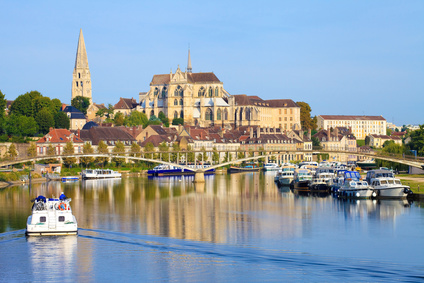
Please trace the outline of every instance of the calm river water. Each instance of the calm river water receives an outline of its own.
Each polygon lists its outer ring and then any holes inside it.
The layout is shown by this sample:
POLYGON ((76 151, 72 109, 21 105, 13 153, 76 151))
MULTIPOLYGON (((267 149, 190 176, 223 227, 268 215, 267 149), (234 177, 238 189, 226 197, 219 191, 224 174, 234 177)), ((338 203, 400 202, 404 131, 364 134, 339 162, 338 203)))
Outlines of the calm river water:
POLYGON ((274 172, 209 176, 204 185, 193 185, 193 177, 136 178, 132 177, 119 180, 101 180, 66 183, 55 182, 6 188, 0 191, 0 281, 45 281, 84 282, 149 280, 201 282, 208 281, 341 281, 424 281, 424 209, 421 204, 404 201, 342 201, 330 196, 298 196, 287 190, 279 190, 273 180, 274 172), (25 224, 31 208, 30 200, 40 194, 45 196, 58 195, 63 191, 72 200, 71 204, 80 228, 78 236, 25 237, 25 224))

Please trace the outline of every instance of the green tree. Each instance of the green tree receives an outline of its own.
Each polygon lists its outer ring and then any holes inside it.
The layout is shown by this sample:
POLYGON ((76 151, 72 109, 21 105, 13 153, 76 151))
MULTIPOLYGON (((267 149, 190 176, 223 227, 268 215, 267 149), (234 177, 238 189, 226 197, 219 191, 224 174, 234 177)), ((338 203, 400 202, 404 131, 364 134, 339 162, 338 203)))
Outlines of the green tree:
POLYGON ((386 130, 386 134, 389 136, 391 136, 392 132, 393 132, 392 129, 388 128, 386 130))
POLYGON ((148 120, 146 114, 142 112, 137 111, 133 111, 129 114, 131 115, 126 116, 124 120, 124 125, 127 126, 137 126, 141 125, 144 127, 146 127, 148 123, 148 120))
POLYGON ((6 121, 6 130, 7 134, 17 136, 25 136, 23 137, 32 136, 38 132, 38 126, 34 118, 33 117, 29 117, 16 115, 10 115, 6 121))
POLYGON ((311 137, 313 147, 321 147, 321 145, 319 139, 316 137, 311 137))
POLYGON ((69 129, 70 127, 70 120, 66 113, 60 111, 55 113, 54 117, 55 125, 54 123, 55 128, 60 129, 69 129))
POLYGON ((409 150, 416 150, 419 156, 424 156, 424 124, 419 126, 420 128, 416 130, 409 133, 410 141, 407 145, 409 150))
MULTIPOLYGON (((73 142, 70 139, 66 144, 63 149, 63 155, 70 155, 75 154, 75 151, 73 142)), ((63 162, 65 165, 65 166, 69 168, 72 164, 76 163, 76 158, 74 157, 66 157, 68 158, 63 158, 63 162)))
POLYGON ((28 146, 27 154, 28 152, 28 157, 33 158, 31 157, 36 157, 37 155, 37 151, 36 144, 33 142, 31 142, 29 148, 28 146))
POLYGON ((370 144, 370 136, 366 136, 364 141, 365 145, 369 146, 370 144))
POLYGON ((46 109, 51 113, 54 114, 56 111, 55 107, 54 107, 52 102, 49 97, 45 97, 40 95, 40 96, 35 98, 33 101, 34 116, 36 116, 41 110, 46 109))
POLYGON ((239 159, 241 159, 245 158, 245 152, 243 151, 238 151, 237 158, 239 159))
POLYGON ((7 99, 6 101, 5 96, 0 90, 0 134, 5 134, 5 126, 6 118, 5 111, 7 104, 7 99))
POLYGON ((124 115, 120 112, 118 112, 115 116, 113 120, 114 125, 117 126, 122 126, 124 123, 125 119, 124 115))
POLYGON ((50 143, 47 149, 46 155, 49 156, 51 156, 52 158, 46 159, 43 161, 48 164, 49 163, 57 163, 58 160, 55 158, 53 158, 55 156, 56 156, 56 152, 55 147, 51 144, 50 143))
POLYGON ((143 155, 146 157, 144 158, 152 159, 153 157, 152 153, 150 152, 154 152, 154 146, 151 142, 147 142, 144 147, 144 150, 143 151, 147 154, 143 155), (146 153, 147 152, 149 153, 146 153))
MULTIPOLYGON (((99 141, 97 149, 97 153, 102 154, 108 154, 108 148, 107 144, 103 141, 101 141, 103 140, 99 141)), ((97 157, 95 160, 96 163, 100 163, 104 166, 107 161, 108 161, 108 157, 97 157)))
POLYGON ((59 99, 55 98, 51 100, 52 109, 54 113, 56 113, 60 111, 62 106, 62 102, 59 99))
POLYGON ((163 152, 161 153, 162 155, 162 160, 164 161, 168 161, 170 157, 168 152, 169 150, 169 146, 164 142, 163 142, 158 146, 159 152, 163 152))
POLYGON ((181 160, 178 160, 178 157, 181 158, 181 156, 179 156, 178 152, 180 151, 180 147, 178 142, 174 142, 172 146, 172 150, 171 159, 172 162, 177 162, 177 163, 181 160))
POLYGON ((161 111, 158 116, 158 117, 162 122, 165 127, 169 127, 169 120, 162 111, 161 111))
MULTIPOLYGON (((119 141, 117 141, 112 151, 114 154, 123 155, 125 154, 125 147, 123 142, 119 141)), ((113 158, 113 161, 119 166, 123 163, 125 162, 125 158, 113 158)))
POLYGON ((184 119, 182 118, 174 118, 172 121, 172 125, 184 125, 184 119))
POLYGON ((153 115, 149 118, 148 123, 148 125, 159 125, 163 122, 161 120, 154 115, 153 115))
POLYGON ((191 145, 188 145, 187 148, 187 161, 191 163, 194 163, 195 159, 195 154, 191 145))
POLYGON ((303 130, 314 129, 318 128, 317 127, 316 118, 317 117, 311 118, 311 108, 308 103, 304 102, 296 102, 296 103, 300 108, 300 114, 301 126, 303 130))
POLYGON ((46 134, 49 132, 50 128, 55 126, 55 122, 54 117, 50 110, 47 108, 43 108, 37 113, 35 119, 39 127, 39 132, 43 133, 41 134, 46 134))
POLYGON ((113 105, 109 104, 108 107, 109 108, 102 108, 97 111, 96 114, 97 117, 106 117, 106 120, 110 120, 112 118, 114 111, 113 105))
POLYGON ((41 97, 41 94, 37 91, 31 91, 17 97, 12 104, 10 110, 10 115, 24 116, 29 117, 35 117, 35 112, 33 100, 39 97, 41 97))
POLYGON ((139 144, 134 142, 133 144, 132 142, 131 149, 131 156, 136 157, 140 157, 141 155, 141 148, 139 144))
MULTIPOLYGON (((86 142, 83 147, 83 153, 86 154, 92 154, 94 153, 94 149, 91 144, 92 143, 86 142)), ((80 157, 80 162, 86 166, 87 166, 91 163, 94 162, 94 157, 80 157)))
POLYGON ((86 97, 81 96, 77 96, 71 100, 71 105, 79 110, 85 115, 87 114, 87 110, 90 105, 90 99, 86 97))
POLYGON ((216 147, 213 147, 212 162, 213 160, 214 164, 217 164, 219 161, 219 154, 216 147))
POLYGON ((13 159, 17 158, 18 154, 16 148, 16 146, 12 143, 9 147, 7 154, 8 157, 12 159, 13 159))

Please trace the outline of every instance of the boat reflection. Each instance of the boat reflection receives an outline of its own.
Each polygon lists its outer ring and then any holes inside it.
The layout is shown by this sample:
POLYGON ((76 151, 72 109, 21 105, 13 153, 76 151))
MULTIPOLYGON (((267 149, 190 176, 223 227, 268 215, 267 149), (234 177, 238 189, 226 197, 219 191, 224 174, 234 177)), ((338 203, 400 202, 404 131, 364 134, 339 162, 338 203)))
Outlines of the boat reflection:
POLYGON ((344 212, 344 216, 347 218, 368 218, 382 220, 386 219, 395 220, 396 217, 404 213, 410 207, 410 203, 407 199, 401 200, 374 200, 338 199, 334 199, 338 204, 338 209, 344 212))
POLYGON ((75 265, 77 249, 77 235, 72 235, 68 236, 53 236, 27 237, 29 261, 32 266, 32 281, 37 281, 42 282, 48 280, 50 278, 73 278, 78 271, 73 269, 75 265))

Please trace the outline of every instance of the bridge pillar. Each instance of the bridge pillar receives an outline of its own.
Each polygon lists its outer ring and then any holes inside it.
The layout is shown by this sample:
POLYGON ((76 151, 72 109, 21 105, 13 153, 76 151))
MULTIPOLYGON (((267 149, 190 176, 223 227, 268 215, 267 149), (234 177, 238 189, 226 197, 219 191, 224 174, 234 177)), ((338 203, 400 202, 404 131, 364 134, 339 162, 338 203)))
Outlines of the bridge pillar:
POLYGON ((204 183, 205 181, 204 174, 205 173, 201 171, 197 171, 195 174, 194 179, 194 183, 204 183))

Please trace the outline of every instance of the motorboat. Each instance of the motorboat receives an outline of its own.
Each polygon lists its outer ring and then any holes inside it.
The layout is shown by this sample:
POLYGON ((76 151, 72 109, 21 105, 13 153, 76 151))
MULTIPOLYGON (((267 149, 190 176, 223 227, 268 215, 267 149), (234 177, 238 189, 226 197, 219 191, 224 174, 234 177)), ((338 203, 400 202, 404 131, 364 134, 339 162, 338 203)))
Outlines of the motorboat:
POLYGON ((363 180, 362 179, 359 172, 355 171, 344 171, 344 182, 342 186, 338 190, 338 196, 344 198, 368 198, 375 197, 376 195, 373 189, 368 185, 367 181, 363 180))
POLYGON ((280 170, 280 166, 279 168, 278 164, 274 163, 266 163, 263 168, 264 171, 276 171, 280 170))
POLYGON ((290 188, 297 191, 304 192, 309 192, 310 190, 309 184, 312 182, 312 175, 310 170, 301 168, 295 170, 293 180, 290 184, 290 188))
POLYGON ((296 167, 292 165, 287 165, 289 166, 283 166, 279 172, 276 177, 278 177, 278 184, 282 186, 289 186, 292 181, 293 181, 294 177, 294 172, 296 168, 296 167))
POLYGON ((366 159, 368 160, 358 161, 357 160, 356 165, 360 167, 362 169, 367 170, 372 169, 377 167, 376 163, 374 159, 366 159))
POLYGON ((367 180, 374 189, 378 198, 405 198, 412 193, 409 186, 403 185, 399 179, 395 178, 393 172, 389 170, 383 169, 378 170, 372 170, 367 173, 367 180))
POLYGON ((27 218, 26 235, 30 236, 34 235, 38 236, 47 235, 73 235, 77 234, 77 221, 75 217, 72 213, 72 210, 70 204, 71 198, 68 198, 62 193, 59 198, 51 197, 53 198, 47 198, 41 195, 32 200, 33 204, 32 209, 32 214, 27 218))
POLYGON ((121 178, 121 173, 114 171, 110 169, 85 169, 87 170, 83 170, 81 174, 83 180, 84 179, 96 179, 115 178, 121 178))
POLYGON ((229 172, 227 173, 232 173, 249 172, 256 172, 260 171, 261 168, 255 164, 250 164, 243 167, 234 166, 230 166, 230 167, 227 171, 229 172))

